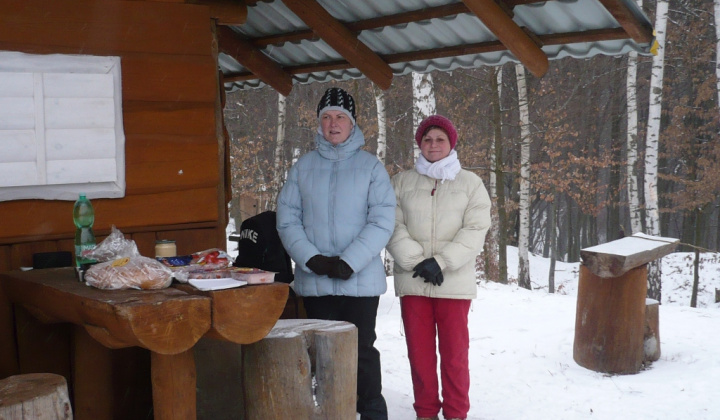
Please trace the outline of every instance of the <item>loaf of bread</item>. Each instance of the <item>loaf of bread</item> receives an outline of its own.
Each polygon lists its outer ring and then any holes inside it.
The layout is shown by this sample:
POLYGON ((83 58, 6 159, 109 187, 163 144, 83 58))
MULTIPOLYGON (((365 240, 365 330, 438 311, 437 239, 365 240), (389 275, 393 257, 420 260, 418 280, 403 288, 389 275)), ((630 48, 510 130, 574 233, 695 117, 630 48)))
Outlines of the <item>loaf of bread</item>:
POLYGON ((87 284, 97 288, 114 290, 134 288, 135 289, 160 289, 169 287, 172 281, 172 271, 166 266, 154 259, 137 255, 136 257, 126 257, 94 265, 88 269, 85 275, 85 280, 87 284))

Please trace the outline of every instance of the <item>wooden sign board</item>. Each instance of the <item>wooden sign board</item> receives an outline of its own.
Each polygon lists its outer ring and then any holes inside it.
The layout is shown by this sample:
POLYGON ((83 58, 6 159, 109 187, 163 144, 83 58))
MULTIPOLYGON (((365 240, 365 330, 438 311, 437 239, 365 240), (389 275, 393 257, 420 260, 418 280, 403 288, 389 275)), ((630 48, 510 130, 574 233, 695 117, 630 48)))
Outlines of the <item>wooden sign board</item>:
POLYGON ((618 277, 632 269, 662 257, 674 251, 680 239, 646 235, 641 232, 634 235, 581 250, 580 253, 583 264, 595 275, 603 278, 618 277))

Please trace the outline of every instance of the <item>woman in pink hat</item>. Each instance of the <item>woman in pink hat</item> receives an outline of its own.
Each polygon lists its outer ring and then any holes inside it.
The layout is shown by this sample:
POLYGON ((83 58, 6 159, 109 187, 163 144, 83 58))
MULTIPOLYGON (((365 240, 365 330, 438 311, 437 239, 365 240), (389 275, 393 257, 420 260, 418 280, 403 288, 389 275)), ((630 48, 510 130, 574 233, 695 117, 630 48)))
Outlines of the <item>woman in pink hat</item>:
POLYGON ((475 259, 482 251, 486 233, 490 226, 490 199, 481 179, 473 173, 462 169, 456 153, 457 131, 450 120, 440 115, 433 115, 422 121, 416 132, 415 139, 421 151, 414 168, 396 175, 392 180, 397 200, 395 229, 387 248, 394 258, 394 278, 396 295, 400 297, 402 317, 405 331, 415 400, 414 405, 418 420, 436 419, 441 410, 445 419, 465 419, 469 410, 469 388, 470 380, 468 362, 469 345, 468 316, 471 300, 477 296, 475 259), (436 337, 440 358, 440 379, 437 374, 436 337))

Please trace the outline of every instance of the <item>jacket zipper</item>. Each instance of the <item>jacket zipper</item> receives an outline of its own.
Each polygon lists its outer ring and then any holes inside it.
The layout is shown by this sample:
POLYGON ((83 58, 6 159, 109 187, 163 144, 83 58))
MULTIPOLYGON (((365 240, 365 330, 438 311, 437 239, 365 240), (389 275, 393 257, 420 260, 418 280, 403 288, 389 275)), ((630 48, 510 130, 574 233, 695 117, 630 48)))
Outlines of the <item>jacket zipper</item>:
POLYGON ((436 228, 437 214, 437 210, 435 194, 437 187, 438 182, 436 178, 434 186, 431 192, 432 202, 432 221, 431 244, 431 256, 434 255, 435 241, 436 228))

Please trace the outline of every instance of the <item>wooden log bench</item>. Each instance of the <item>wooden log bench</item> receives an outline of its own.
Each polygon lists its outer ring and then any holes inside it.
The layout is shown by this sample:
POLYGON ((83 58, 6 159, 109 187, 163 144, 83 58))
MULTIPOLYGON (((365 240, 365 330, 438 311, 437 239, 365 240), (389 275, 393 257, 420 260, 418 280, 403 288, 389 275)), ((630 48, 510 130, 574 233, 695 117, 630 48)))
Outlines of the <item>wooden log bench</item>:
POLYGON ((0 419, 15 420, 73 420, 73 415, 69 398, 66 380, 63 376, 49 373, 34 373, 30 374, 16 375, 0 380, 0 419))
POLYGON ((599 372, 618 374, 636 374, 644 365, 660 358, 659 323, 659 302, 646 300, 647 290, 647 263, 672 252, 679 241, 677 239, 653 237, 641 233, 615 241, 581 250, 582 263, 579 276, 573 358, 581 366, 599 372))
POLYGON ((357 330, 353 323, 307 319, 281 319, 266 337, 258 342, 243 347, 243 377, 246 420, 288 419, 327 420, 354 420, 356 416, 357 346, 357 330))

